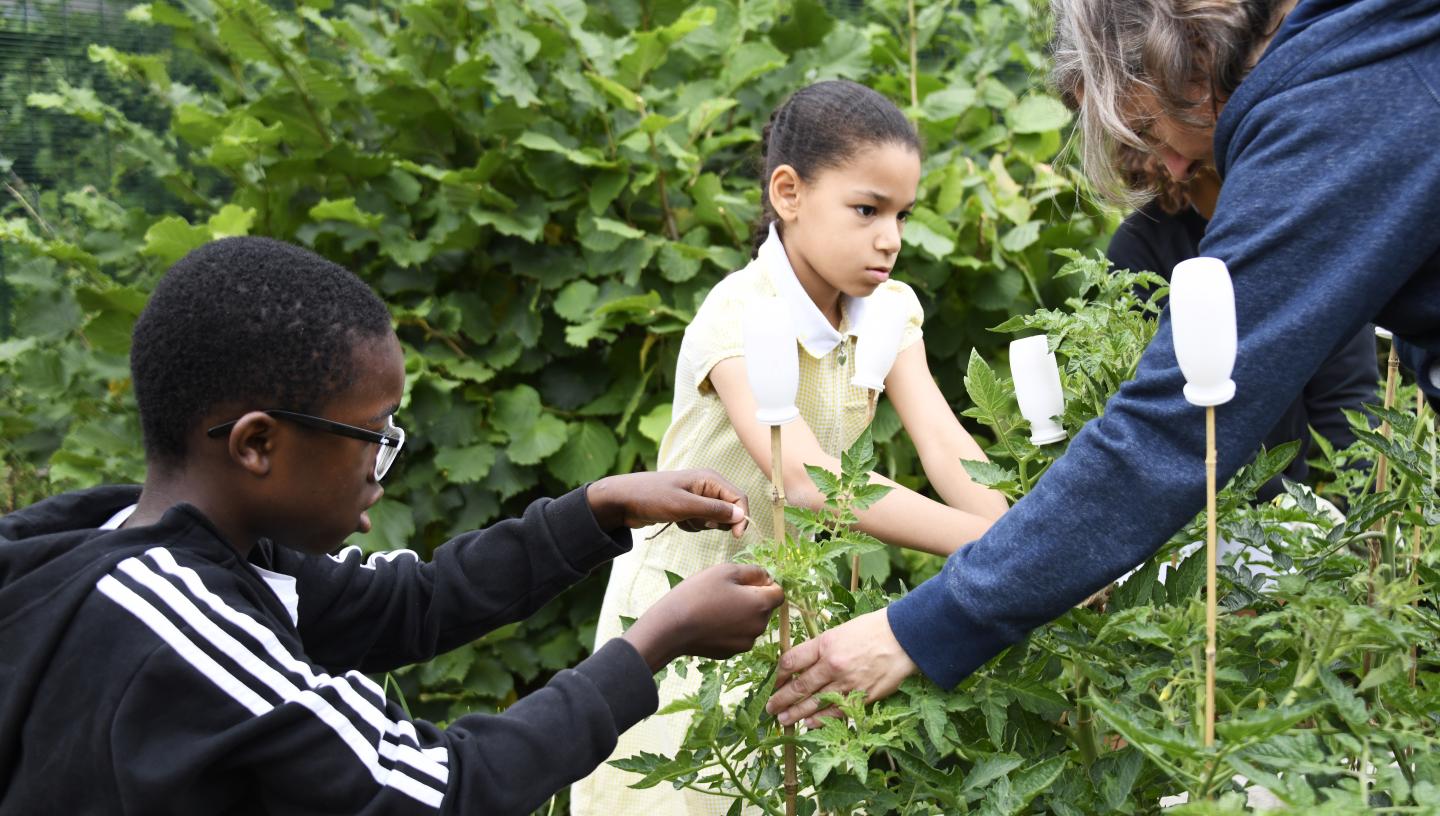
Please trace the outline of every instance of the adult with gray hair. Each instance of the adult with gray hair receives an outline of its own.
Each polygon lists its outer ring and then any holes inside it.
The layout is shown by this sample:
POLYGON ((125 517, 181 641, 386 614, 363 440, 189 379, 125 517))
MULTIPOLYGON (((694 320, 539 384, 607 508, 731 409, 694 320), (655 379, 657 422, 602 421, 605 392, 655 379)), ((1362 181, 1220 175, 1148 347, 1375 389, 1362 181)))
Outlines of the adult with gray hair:
MULTIPOLYGON (((1252 455, 1264 435, 1336 345, 1371 320, 1409 340, 1404 355, 1434 403, 1440 402, 1440 191, 1440 0, 1053 0, 1055 85, 1077 110, 1086 170, 1107 196, 1132 203, 1144 196, 1124 184, 1114 157, 1125 146, 1153 151, 1177 180, 1211 164, 1225 183, 1200 253, 1225 260, 1233 276, 1238 326, 1237 397, 1218 414, 1219 477, 1225 481, 1252 455)), ((942 572, 888 608, 854 619, 791 651, 781 663, 781 686, 767 706, 785 722, 816 715, 818 692, 865 689, 873 699, 891 693, 914 667, 942 686, 951 687, 1004 649, 1149 557, 1204 504, 1204 437, 1198 409, 1186 403, 1167 312, 1133 379, 1108 401, 1103 416, 1085 427, 1033 491, 978 540, 952 554, 942 572)))

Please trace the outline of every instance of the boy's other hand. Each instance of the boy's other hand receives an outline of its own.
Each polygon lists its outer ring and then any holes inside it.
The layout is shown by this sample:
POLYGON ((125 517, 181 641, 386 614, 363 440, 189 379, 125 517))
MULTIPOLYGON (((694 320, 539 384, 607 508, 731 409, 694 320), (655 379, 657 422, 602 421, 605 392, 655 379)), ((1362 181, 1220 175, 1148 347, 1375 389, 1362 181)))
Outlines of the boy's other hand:
POLYGON ((602 529, 611 530, 622 526, 637 528, 656 523, 677 523, 681 528, 692 532, 707 529, 729 529, 737 539, 743 534, 749 504, 744 493, 715 471, 704 469, 689 470, 634 473, 605 477, 589 485, 586 495, 591 508, 602 529))
POLYGON ((713 566, 693 575, 677 585, 639 618, 623 636, 641 655, 653 671, 657 671, 677 657, 684 655, 723 659, 750 649, 756 639, 764 633, 771 615, 784 599, 783 590, 764 569, 754 565, 726 563, 713 566))

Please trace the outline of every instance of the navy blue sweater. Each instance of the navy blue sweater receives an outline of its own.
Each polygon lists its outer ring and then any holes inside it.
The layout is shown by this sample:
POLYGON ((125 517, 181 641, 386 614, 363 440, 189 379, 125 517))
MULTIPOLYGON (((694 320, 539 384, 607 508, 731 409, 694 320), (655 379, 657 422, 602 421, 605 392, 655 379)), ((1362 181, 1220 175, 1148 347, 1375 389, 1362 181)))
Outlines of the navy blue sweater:
MULTIPOLYGON (((1333 348, 1370 321, 1388 327, 1426 354, 1440 353, 1440 109, 1440 0, 1303 0, 1224 108, 1215 133, 1216 162, 1225 184, 1200 252, 1226 260, 1233 277, 1238 326, 1237 397, 1217 409, 1219 474, 1223 482, 1246 460, 1333 348)), ((928 677, 949 688, 1037 626, 1054 618, 1147 558, 1204 505, 1204 411, 1185 401, 1167 312, 1136 373, 1107 404, 1104 416, 1086 425, 1038 485, 979 540, 955 552, 940 573, 891 606, 888 617, 897 639, 928 677)))
MULTIPOLYGON (((1376 402, 1379 372, 1374 329, 1368 324, 1344 341, 1325 361, 1262 440, 1267 450, 1292 441, 1300 442, 1297 454, 1284 471, 1257 490, 1258 499, 1267 501, 1283 492, 1282 477, 1299 483, 1307 479, 1312 427, 1336 448, 1346 448, 1356 440, 1343 411, 1362 410, 1363 404, 1376 402)), ((1209 220, 1188 206, 1177 214, 1168 214, 1154 201, 1127 217, 1113 235, 1106 254, 1117 269, 1152 271, 1168 280, 1174 267, 1184 260, 1196 257, 1209 220)))

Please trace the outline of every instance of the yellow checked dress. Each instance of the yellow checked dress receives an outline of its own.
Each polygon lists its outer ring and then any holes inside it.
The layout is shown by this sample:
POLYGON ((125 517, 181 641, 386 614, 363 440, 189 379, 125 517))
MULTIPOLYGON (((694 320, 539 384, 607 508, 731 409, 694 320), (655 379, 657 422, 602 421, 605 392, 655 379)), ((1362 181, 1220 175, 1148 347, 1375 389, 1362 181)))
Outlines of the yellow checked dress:
MULTIPOLYGON (((769 478, 746 452, 707 376, 722 359, 744 356, 743 320, 756 299, 779 296, 789 302, 799 338, 799 385, 796 403, 802 417, 827 453, 838 457, 873 419, 878 393, 852 385, 855 337, 850 334, 851 317, 858 319, 865 303, 842 297, 843 321, 837 333, 802 289, 774 232, 753 262, 715 285, 685 333, 678 361, 672 421, 659 447, 659 469, 713 468, 747 493, 752 521, 742 541, 725 531, 688 532, 656 526, 634 532, 634 549, 614 561, 597 628, 596 647, 622 634, 621 616, 637 618, 669 590, 666 571, 687 577, 706 567, 731 560, 755 538, 772 536, 769 478)), ((572 787, 571 814, 582 816, 724 816, 732 802, 731 798, 675 789, 666 783, 640 791, 629 787, 641 777, 606 764, 572 787)), ((651 716, 621 736, 611 761, 645 752, 674 755, 689 724, 688 713, 651 716)), ((904 296, 910 317, 900 346, 903 350, 921 337, 922 308, 910 287, 891 280, 883 285, 904 296)), ((683 678, 668 671, 659 688, 660 707, 698 690, 699 674, 692 670, 683 678)))

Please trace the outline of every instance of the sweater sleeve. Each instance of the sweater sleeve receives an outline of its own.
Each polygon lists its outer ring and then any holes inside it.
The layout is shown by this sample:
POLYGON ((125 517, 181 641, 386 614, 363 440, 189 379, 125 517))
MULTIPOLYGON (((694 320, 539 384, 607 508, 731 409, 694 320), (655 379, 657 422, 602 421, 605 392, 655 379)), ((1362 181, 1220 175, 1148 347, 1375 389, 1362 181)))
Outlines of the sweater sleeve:
POLYGON ((618 735, 657 708, 655 684, 643 659, 626 641, 613 641, 573 669, 559 672, 549 684, 497 715, 468 714, 444 729, 410 718, 371 681, 357 672, 331 676, 285 646, 286 638, 270 638, 211 615, 197 627, 167 623, 168 610, 147 621, 164 641, 121 693, 109 731, 117 805, 127 813, 261 812, 283 816, 306 814, 527 814, 560 789, 588 774, 613 751, 618 735))
MULTIPOLYGON (((1289 89, 1251 108, 1228 143, 1228 167, 1216 217, 1202 242, 1201 252, 1227 261, 1233 277, 1238 329, 1235 400, 1217 408, 1219 475, 1223 483, 1235 472, 1329 353, 1387 304, 1436 251, 1440 218, 1440 168, 1427 147, 1440 124, 1436 100, 1414 74, 1391 63, 1349 73, 1343 90, 1319 81, 1289 89)), ((1054 618, 1148 557, 1204 504, 1204 410, 1184 401, 1167 310, 1134 378, 1108 401, 1102 417, 1086 425, 1037 486, 979 540, 953 553, 940 573, 891 606, 889 619, 898 640, 925 675, 950 687, 1037 626, 1054 618)))
POLYGON ((488 528, 462 535, 439 547, 428 564, 409 551, 376 554, 367 559, 353 546, 335 556, 305 558, 296 573, 300 601, 298 629, 308 652, 319 664, 332 668, 383 671, 430 658, 510 622, 522 620, 598 566, 631 548, 629 529, 608 533, 599 529, 582 487, 556 499, 541 499, 531 504, 521 518, 503 521, 488 528))

